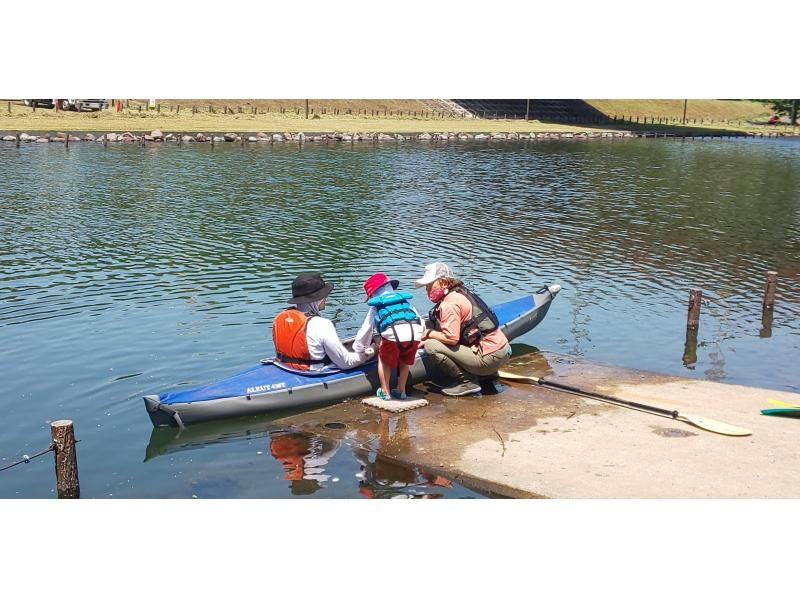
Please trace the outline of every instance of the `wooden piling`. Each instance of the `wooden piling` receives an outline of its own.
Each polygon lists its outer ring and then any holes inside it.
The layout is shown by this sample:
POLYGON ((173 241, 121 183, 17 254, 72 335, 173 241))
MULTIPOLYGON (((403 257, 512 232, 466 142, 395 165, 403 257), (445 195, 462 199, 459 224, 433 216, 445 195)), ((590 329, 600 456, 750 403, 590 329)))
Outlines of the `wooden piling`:
POLYGON ((16 139, 15 143, 17 148, 21 147, 20 146, 20 135, 18 132, 16 135, 16 139))
POLYGON ((9 100, 8 105, 8 113, 10 114, 12 110, 11 107, 11 103, 9 100))
POLYGON ((774 299, 777 281, 777 271, 767 271, 767 279, 762 307, 765 310, 773 310, 774 299))
POLYGON ((51 437, 54 450, 56 481, 57 479, 57 492, 58 498, 80 498, 80 492, 73 422, 69 420, 58 420, 50 424, 51 430, 51 437))
POLYGON ((702 297, 702 290, 698 289, 690 289, 687 324, 687 329, 696 331, 699 327, 699 320, 702 297))

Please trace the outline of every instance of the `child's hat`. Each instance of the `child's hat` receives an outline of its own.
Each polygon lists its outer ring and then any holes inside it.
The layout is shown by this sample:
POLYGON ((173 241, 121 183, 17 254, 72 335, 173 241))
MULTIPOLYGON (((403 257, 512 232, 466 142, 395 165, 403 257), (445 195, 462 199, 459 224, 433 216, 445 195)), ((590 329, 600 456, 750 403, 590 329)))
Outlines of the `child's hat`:
POLYGON ((397 289, 399 282, 398 280, 390 280, 386 274, 382 272, 377 272, 368 278, 363 285, 366 295, 365 301, 369 300, 378 289, 386 284, 391 284, 393 289, 397 289))

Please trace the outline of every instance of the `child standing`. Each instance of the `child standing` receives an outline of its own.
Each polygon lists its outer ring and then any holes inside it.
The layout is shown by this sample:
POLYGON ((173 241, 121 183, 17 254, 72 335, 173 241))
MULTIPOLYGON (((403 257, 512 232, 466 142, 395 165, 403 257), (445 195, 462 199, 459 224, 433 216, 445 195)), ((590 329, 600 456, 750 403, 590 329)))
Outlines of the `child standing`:
POLYGON ((372 336, 377 332, 381 336, 378 351, 378 371, 380 383, 377 396, 382 399, 407 399, 405 391, 410 367, 414 363, 417 351, 425 326, 419 314, 410 302, 413 296, 409 293, 396 290, 399 284, 397 280, 391 280, 384 272, 378 272, 369 277, 364 284, 366 301, 370 308, 353 344, 353 350, 362 354, 370 343, 372 336), (397 389, 389 390, 390 373, 393 368, 398 368, 397 389))

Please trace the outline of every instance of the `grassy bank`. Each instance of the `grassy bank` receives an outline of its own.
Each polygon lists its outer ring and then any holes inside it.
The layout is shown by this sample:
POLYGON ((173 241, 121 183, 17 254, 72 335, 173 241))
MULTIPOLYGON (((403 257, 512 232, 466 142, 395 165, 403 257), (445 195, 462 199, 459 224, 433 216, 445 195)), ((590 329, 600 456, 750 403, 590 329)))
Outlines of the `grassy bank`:
POLYGON ((590 130, 642 130, 679 133, 688 129, 693 131, 766 132, 791 131, 790 127, 767 127, 749 122, 765 121, 770 110, 764 104, 747 101, 719 100, 688 100, 686 126, 674 121, 682 116, 684 100, 586 100, 594 107, 610 117, 626 118, 625 122, 591 124, 495 119, 464 118, 445 111, 433 101, 417 100, 309 100, 309 119, 305 114, 305 100, 182 100, 159 100, 156 109, 148 109, 146 100, 124 100, 122 113, 112 110, 78 113, 42 108, 32 109, 15 100, 0 100, 0 130, 25 132, 48 131, 82 131, 147 132, 157 129, 167 132, 338 132, 389 133, 442 132, 572 132, 590 130))
MULTIPOLYGON (((772 113, 768 105, 747 100, 701 100, 691 99, 686 102, 686 118, 690 120, 705 121, 716 120, 734 121, 757 120, 766 120, 772 113)), ((629 117, 650 118, 683 118, 684 100, 680 99, 672 100, 652 100, 616 99, 614 100, 586 100, 586 102, 599 111, 609 116, 629 117)))

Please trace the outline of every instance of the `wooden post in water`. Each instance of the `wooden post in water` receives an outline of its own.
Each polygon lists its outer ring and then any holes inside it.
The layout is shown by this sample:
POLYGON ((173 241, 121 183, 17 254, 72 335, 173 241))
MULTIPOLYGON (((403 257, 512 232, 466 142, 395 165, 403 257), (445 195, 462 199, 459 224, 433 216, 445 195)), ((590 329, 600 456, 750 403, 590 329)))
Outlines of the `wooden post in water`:
POLYGON ((73 422, 69 420, 59 420, 51 423, 51 437, 54 450, 58 498, 80 498, 80 492, 73 422))
POLYGON ((699 327, 699 320, 702 296, 702 290, 698 289, 691 289, 689 297, 689 302, 687 324, 687 329, 696 331, 699 327))
POLYGON ((684 366, 694 369, 693 365, 697 360, 696 350, 697 346, 697 336, 699 325, 699 319, 702 296, 702 290, 693 288, 690 292, 685 344, 683 357, 682 359, 684 366))
POLYGON ((15 143, 17 148, 21 147, 20 146, 20 135, 18 132, 16 135, 16 139, 15 143))
POLYGON ((682 359, 683 364, 690 369, 694 369, 693 364, 697 363, 697 330, 687 327, 683 358, 682 359))
POLYGON ((759 338, 767 338, 771 337, 772 333, 772 325, 774 313, 772 309, 764 309, 762 312, 761 328, 759 332, 759 338))
POLYGON ((765 291, 762 306, 763 310, 773 310, 774 299, 777 281, 777 271, 767 271, 767 281, 765 287, 765 291))

